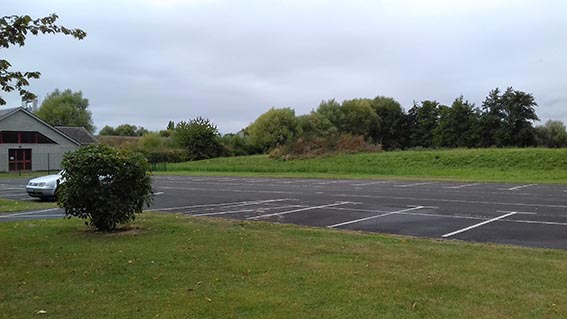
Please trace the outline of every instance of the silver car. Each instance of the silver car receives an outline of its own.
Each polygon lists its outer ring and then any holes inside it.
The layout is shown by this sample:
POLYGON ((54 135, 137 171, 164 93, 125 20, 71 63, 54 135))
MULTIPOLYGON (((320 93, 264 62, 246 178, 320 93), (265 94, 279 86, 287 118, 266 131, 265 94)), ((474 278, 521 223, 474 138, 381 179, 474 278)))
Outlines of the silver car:
POLYGON ((56 192, 58 187, 62 182, 62 175, 63 171, 61 171, 56 174, 35 178, 29 181, 26 187, 26 190, 29 196, 33 197, 37 197, 43 199, 54 199, 56 196, 56 192))

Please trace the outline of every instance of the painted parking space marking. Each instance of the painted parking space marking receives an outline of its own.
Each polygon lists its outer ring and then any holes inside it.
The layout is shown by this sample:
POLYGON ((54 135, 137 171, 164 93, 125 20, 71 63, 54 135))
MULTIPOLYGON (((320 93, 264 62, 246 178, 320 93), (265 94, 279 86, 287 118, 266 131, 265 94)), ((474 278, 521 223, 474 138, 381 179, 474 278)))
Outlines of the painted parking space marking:
POLYGON ((25 189, 19 188, 7 188, 1 189, 0 187, 0 192, 25 192, 25 189))
POLYGON ((0 197, 4 196, 15 195, 26 195, 27 197, 27 192, 19 190, 11 190, 3 191, 5 190, 0 190, 0 197))
POLYGON ((308 206, 298 205, 289 205, 287 206, 279 206, 266 208, 248 209, 239 210, 233 211, 226 211, 207 213, 195 214, 191 215, 196 217, 207 216, 212 216, 221 215, 234 214, 246 212, 257 212, 258 210, 265 211, 279 209, 296 208, 300 207, 304 208, 308 206))
POLYGON ((377 181, 375 182, 370 182, 364 183, 352 184, 352 186, 365 186, 381 184, 390 183, 393 181, 377 181))
POLYGON ((26 194, 1 194, 0 198, 1 197, 5 197, 16 198, 27 198, 30 196, 26 194))
POLYGON ((62 217, 65 215, 63 214, 39 214, 37 215, 33 215, 17 216, 20 218, 27 218, 31 219, 46 218, 58 217, 62 217))
POLYGON ((567 226, 567 223, 558 222, 544 221, 523 220, 522 220, 504 220, 507 222, 521 223, 534 224, 548 225, 563 226, 567 226))
POLYGON ((25 186, 21 187, 17 187, 19 188, 13 187, 0 187, 0 191, 11 191, 15 190, 20 191, 24 191, 24 188, 25 186))
POLYGON ((218 189, 220 188, 213 189, 209 188, 187 187, 170 187, 162 186, 161 189, 178 190, 192 191, 215 192, 220 192, 243 193, 250 193, 254 194, 258 193, 271 194, 277 194, 296 195, 300 195, 303 193, 296 191, 276 191, 248 189, 218 189))
POLYGON ((510 213, 515 212, 516 214, 525 215, 537 215, 537 213, 533 212, 514 211, 497 210, 496 212, 501 213, 510 213))
POLYGON ((362 212, 377 213, 388 213, 388 211, 379 210, 363 209, 352 208, 336 207, 330 207, 327 209, 331 210, 342 211, 362 212))
POLYGON ((452 232, 443 235, 440 237, 447 238, 453 236, 457 234, 462 233, 475 228, 485 225, 504 218, 517 214, 519 212, 511 212, 506 214, 505 214, 477 224, 452 232))
POLYGON ((536 186, 539 184, 528 184, 526 185, 522 185, 514 187, 508 188, 504 188, 500 190, 505 190, 512 191, 521 189, 534 186, 536 186))
POLYGON ((229 214, 233 214, 247 212, 253 212, 256 210, 252 209, 241 209, 243 210, 230 211, 226 211, 210 213, 194 214, 191 215, 197 217, 207 216, 224 215, 229 214))
POLYGON ((269 217, 286 215, 287 214, 302 212, 310 210, 320 209, 324 208, 337 206, 349 204, 357 204, 353 202, 338 202, 336 203, 330 204, 317 206, 302 208, 289 211, 282 212, 269 214, 261 215, 252 217, 248 217, 247 220, 256 220, 269 217))
POLYGON ((350 181, 347 180, 335 180, 331 181, 328 181, 324 182, 312 183, 315 185, 327 185, 341 183, 345 183, 350 181))
POLYGON ((356 223, 364 221, 378 218, 400 213, 417 210, 424 208, 424 206, 416 206, 418 207, 414 207, 402 210, 391 212, 386 213, 372 216, 354 220, 340 223, 328 226, 326 227, 329 228, 334 228, 342 226, 356 223))
POLYGON ((283 199, 264 200, 256 201, 250 201, 232 202, 205 204, 185 206, 174 207, 164 208, 153 208, 144 211, 165 211, 180 210, 194 208, 210 207, 227 206, 236 207, 233 205, 251 205, 260 203, 275 202, 290 200, 296 200, 294 199, 285 198, 283 199))
POLYGON ((439 198, 416 197, 394 196, 366 195, 351 194, 337 194, 334 196, 341 197, 358 198, 381 199, 385 199, 406 200, 414 202, 424 201, 456 203, 473 204, 501 205, 508 206, 516 206, 535 207, 558 208, 567 208, 567 205, 542 204, 538 204, 509 202, 494 202, 486 201, 466 200, 439 198))
POLYGON ((0 217, 1 218, 20 217, 23 217, 27 215, 36 216, 33 214, 42 213, 58 210, 60 208, 50 208, 52 209, 47 209, 34 211, 26 212, 15 213, 7 214, 1 214, 0 217))
POLYGON ((460 189, 464 188, 469 187, 480 185, 480 183, 473 183, 471 184, 458 185, 456 186, 444 187, 442 188, 449 189, 460 189))
POLYGON ((399 185, 394 185, 394 187, 401 188, 411 187, 418 186, 434 184, 437 182, 420 182, 418 183, 405 184, 399 185))

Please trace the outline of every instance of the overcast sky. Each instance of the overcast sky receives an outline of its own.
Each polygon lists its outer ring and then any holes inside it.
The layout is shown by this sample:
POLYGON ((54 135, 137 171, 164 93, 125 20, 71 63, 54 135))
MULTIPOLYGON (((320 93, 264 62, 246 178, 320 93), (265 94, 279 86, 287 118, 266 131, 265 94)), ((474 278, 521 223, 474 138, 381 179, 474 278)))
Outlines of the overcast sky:
MULTIPOLYGON (((429 0, 342 1, 322 0, 253 1, 207 0, 166 0, 100 1, 62 0, 38 1, 2 0, 1 15, 26 14, 36 18, 57 12, 62 25, 84 29, 89 35, 81 41, 60 35, 30 37, 24 47, 13 47, 0 51, 12 64, 14 70, 42 72, 41 79, 33 81, 30 89, 42 99, 55 88, 81 91, 89 100, 94 122, 98 129, 106 125, 133 124, 156 130, 165 128, 169 120, 187 120, 200 116, 207 117, 217 125, 222 133, 237 132, 271 107, 293 107, 297 114, 305 114, 317 107, 321 100, 334 98, 340 100, 381 95, 393 97, 408 110, 415 101, 430 99, 449 105, 459 94, 479 106, 491 89, 511 87, 533 94, 539 106, 536 111, 542 120, 557 119, 567 122, 567 1, 429 0)), ((9 106, 20 105, 18 95, 2 93, 9 106)))

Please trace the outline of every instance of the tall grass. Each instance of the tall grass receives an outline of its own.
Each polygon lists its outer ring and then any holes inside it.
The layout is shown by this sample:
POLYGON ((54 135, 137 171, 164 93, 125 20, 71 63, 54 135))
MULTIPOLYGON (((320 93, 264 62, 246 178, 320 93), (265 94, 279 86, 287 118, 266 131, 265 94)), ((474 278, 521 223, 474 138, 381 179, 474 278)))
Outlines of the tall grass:
POLYGON ((191 162, 177 163, 168 165, 168 171, 175 172, 255 175, 259 174, 308 177, 334 176, 339 177, 398 178, 425 178, 472 181, 535 182, 548 182, 563 183, 567 182, 567 149, 514 148, 512 149, 470 149, 401 151, 340 155, 283 161, 270 159, 264 155, 227 158, 221 158, 191 162))

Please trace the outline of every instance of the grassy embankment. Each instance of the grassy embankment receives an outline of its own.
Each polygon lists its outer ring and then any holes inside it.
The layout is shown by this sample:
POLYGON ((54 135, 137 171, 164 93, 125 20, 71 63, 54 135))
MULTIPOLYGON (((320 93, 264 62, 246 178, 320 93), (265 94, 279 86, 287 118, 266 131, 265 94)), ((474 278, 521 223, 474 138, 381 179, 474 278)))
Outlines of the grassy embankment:
POLYGON ((167 174, 255 175, 262 175, 300 177, 334 177, 443 180, 509 182, 567 183, 567 149, 528 149, 470 149, 384 152, 360 154, 349 154, 290 161, 273 160, 264 155, 228 158, 221 158, 201 161, 167 164, 167 174))
POLYGON ((44 310, 47 317, 66 318, 393 318, 567 318, 567 251, 532 249, 507 246, 475 244, 318 229, 279 224, 235 222, 217 219, 203 219, 164 214, 143 214, 129 231, 107 234, 90 231, 78 220, 29 221, 18 223, 0 223, 0 318, 29 318, 44 310))

